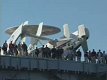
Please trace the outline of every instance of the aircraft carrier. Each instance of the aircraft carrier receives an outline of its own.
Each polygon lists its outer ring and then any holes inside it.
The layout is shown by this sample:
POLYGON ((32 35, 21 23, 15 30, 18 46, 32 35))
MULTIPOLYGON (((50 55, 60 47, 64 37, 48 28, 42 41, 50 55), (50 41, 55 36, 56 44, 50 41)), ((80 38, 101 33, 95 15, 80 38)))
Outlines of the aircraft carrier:
MULTIPOLYGON (((107 64, 101 63, 89 63, 78 61, 76 61, 61 59, 43 58, 39 57, 36 58, 31 56, 23 56, 5 55, 0 55, 0 80, 107 80, 107 64)), ((54 34, 60 32, 60 29, 54 27, 50 28, 49 27, 51 26, 43 26, 46 27, 42 30, 43 23, 40 23, 39 26, 38 30, 34 28, 35 25, 30 26, 25 24, 28 24, 28 22, 24 22, 26 23, 22 24, 17 28, 11 28, 7 30, 7 33, 12 34, 8 40, 8 45, 11 41, 12 39, 13 43, 16 42, 16 41, 19 37, 21 35, 22 42, 25 36, 24 35, 30 36, 34 37, 34 38, 49 39, 40 35, 43 33, 45 34, 43 35, 47 35, 47 33, 50 33, 54 34), (31 35, 27 33, 32 33, 31 35), (23 32, 25 34, 23 35, 22 34, 23 32), (27 26, 27 28, 23 28, 27 26), (34 33, 31 32, 33 31, 34 33), (50 31, 51 28, 51 32, 50 31), (34 31, 35 29, 36 31, 34 31), (37 34, 36 33, 35 32, 37 32, 37 34), (35 34, 37 35, 35 36, 35 34), (26 31, 27 29, 27 32, 26 31)), ((79 32, 83 31, 84 33, 83 33, 78 37, 82 38, 79 42, 77 41, 79 40, 75 41, 78 42, 77 44, 76 48, 83 44, 81 44, 81 40, 83 40, 85 44, 86 42, 86 38, 87 40, 89 35, 85 37, 86 36, 81 36, 85 34, 85 32, 84 30, 88 30, 82 25, 82 27, 79 32)), ((65 35, 69 37, 71 36, 67 34, 66 34, 65 35)), ((69 39, 71 40, 70 37, 69 39)))

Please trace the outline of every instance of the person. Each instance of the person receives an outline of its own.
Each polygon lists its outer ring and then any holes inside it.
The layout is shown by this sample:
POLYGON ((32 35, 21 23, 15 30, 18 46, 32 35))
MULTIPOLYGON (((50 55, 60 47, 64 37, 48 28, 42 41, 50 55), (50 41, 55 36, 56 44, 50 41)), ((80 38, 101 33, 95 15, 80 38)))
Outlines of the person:
POLYGON ((99 50, 97 53, 98 63, 102 63, 102 53, 100 49, 99 50))
POLYGON ((37 46, 35 50, 35 54, 38 58, 38 56, 40 52, 37 46))
POLYGON ((91 63, 92 61, 92 57, 91 50, 89 50, 88 53, 88 62, 91 63))
POLYGON ((58 47, 56 53, 57 59, 62 59, 62 55, 64 51, 62 47, 60 47, 62 46, 58 47))
POLYGON ((18 55, 22 56, 22 47, 21 42, 19 42, 17 47, 18 51, 18 55))
POLYGON ((88 52, 85 52, 84 57, 85 58, 85 62, 88 62, 88 52))
POLYGON ((66 53, 67 54, 65 60, 73 60, 73 56, 74 58, 73 54, 74 56, 73 50, 68 49, 67 48, 66 53))
POLYGON ((45 53, 45 49, 43 44, 41 50, 42 56, 42 58, 44 58, 46 54, 45 53))
POLYGON ((9 44, 9 55, 13 55, 14 49, 14 43, 13 45, 12 40, 9 44))
POLYGON ((59 46, 56 50, 56 59, 59 59, 60 55, 60 53, 59 46))
POLYGON ((7 54, 7 50, 8 46, 7 42, 5 41, 2 48, 3 50, 3 54, 7 55, 5 54, 7 54))
POLYGON ((91 55, 92 61, 92 63, 96 63, 96 59, 97 55, 96 56, 96 52, 93 48, 93 51, 91 53, 92 57, 91 55))
POLYGON ((102 53, 102 63, 105 63, 105 58, 106 52, 104 50, 102 53))
POLYGON ((23 55, 27 56, 28 54, 27 50, 27 46, 25 42, 24 41, 22 45, 23 55))
POLYGON ((76 52, 73 48, 73 50, 71 50, 72 56, 74 61, 76 61, 75 57, 76 59, 76 52))
POLYGON ((17 50, 18 47, 16 43, 14 43, 14 49, 13 47, 14 55, 15 56, 19 55, 18 54, 18 48, 17 50))
POLYGON ((56 49, 54 45, 52 49, 51 50, 53 60, 54 59, 56 58, 56 49))
POLYGON ((45 50, 45 56, 46 58, 50 58, 51 56, 51 52, 50 48, 46 45, 45 50))
POLYGON ((62 55, 64 52, 64 50, 61 46, 60 49, 60 59, 62 59, 62 55))
POLYGON ((0 56, 1 54, 1 49, 2 49, 0 45, 0 56))
POLYGON ((77 52, 76 51, 77 55, 77 61, 81 61, 81 52, 79 48, 77 52))
POLYGON ((107 65, 107 52, 105 55, 105 62, 107 65))

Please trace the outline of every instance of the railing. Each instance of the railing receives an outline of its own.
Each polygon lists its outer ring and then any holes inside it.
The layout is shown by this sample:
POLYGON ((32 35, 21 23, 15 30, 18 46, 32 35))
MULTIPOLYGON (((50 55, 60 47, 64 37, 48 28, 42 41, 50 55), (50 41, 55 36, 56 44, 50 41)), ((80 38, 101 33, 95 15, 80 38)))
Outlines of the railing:
POLYGON ((19 70, 37 70, 35 69, 40 70, 52 70, 63 71, 70 72, 68 71, 75 72, 81 72, 92 73, 107 72, 107 64, 101 64, 91 63, 79 62, 68 60, 61 60, 49 59, 37 58, 27 57, 23 57, 7 56, 0 56, 0 69, 4 69, 19 70))

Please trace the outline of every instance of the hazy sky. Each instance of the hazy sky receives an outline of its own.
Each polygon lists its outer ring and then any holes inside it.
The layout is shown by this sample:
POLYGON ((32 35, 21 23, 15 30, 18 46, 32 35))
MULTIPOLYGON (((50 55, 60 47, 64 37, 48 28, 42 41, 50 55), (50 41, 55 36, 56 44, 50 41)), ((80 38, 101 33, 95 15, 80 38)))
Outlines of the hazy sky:
MULTIPOLYGON (((90 33, 90 37, 88 41, 89 49, 93 49, 99 50, 97 49, 106 50, 107 52, 107 0, 0 0, 0 37, 0 44, 1 44, 10 37, 4 32, 6 28, 20 25, 23 22, 27 20, 29 21, 29 24, 39 24, 40 22, 44 22, 44 24, 55 26, 57 26, 62 29, 63 24, 67 23, 68 25, 69 23, 70 31, 73 32, 78 29, 78 25, 83 24, 89 29, 90 33)), ((52 38, 57 38, 63 35, 63 31, 57 36, 53 36, 52 38)))

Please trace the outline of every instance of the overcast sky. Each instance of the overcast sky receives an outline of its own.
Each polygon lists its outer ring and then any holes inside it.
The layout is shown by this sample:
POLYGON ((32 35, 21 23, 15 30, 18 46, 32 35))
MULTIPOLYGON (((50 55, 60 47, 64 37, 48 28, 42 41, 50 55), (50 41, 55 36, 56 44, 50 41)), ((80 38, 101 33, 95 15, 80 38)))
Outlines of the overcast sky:
MULTIPOLYGON (((98 50, 99 49, 107 51, 107 0, 0 0, 0 37, 0 44, 1 44, 10 37, 4 32, 7 29, 5 28, 17 26, 21 24, 23 22, 28 20, 29 22, 29 24, 39 24, 40 22, 44 22, 44 24, 49 25, 56 26, 60 28, 62 31, 63 25, 65 23, 69 24, 70 30, 72 32, 76 31, 78 27, 78 25, 83 24, 89 29, 90 33, 90 37, 88 41, 89 48, 90 50, 94 49, 98 50)), ((63 31, 59 34, 51 37, 52 38, 57 38, 63 35, 63 31)))

